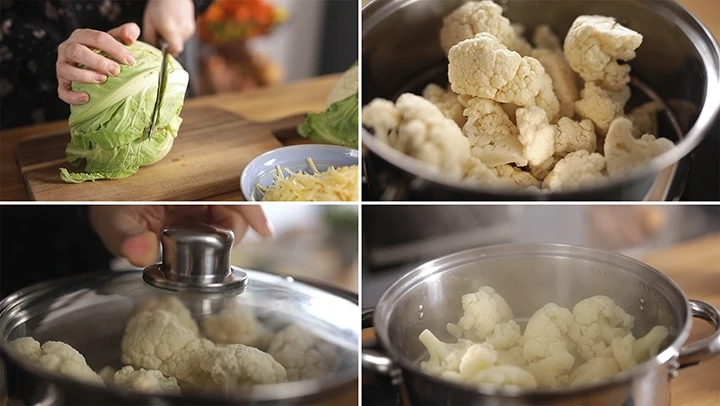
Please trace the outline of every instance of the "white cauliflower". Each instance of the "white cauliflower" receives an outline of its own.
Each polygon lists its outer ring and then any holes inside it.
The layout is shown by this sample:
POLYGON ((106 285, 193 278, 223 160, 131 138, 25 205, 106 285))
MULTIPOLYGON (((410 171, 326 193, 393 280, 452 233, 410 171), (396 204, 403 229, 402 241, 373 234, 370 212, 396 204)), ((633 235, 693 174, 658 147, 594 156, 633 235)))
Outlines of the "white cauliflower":
POLYGON ((663 326, 656 326, 642 338, 636 340, 632 333, 630 333, 622 337, 617 337, 611 342, 610 349, 613 358, 617 363, 621 370, 626 370, 650 359, 658 354, 660 347, 669 334, 667 328, 663 326))
POLYGON ((381 98, 377 98, 372 100, 369 104, 363 107, 362 112, 362 121, 364 125, 372 128, 374 132, 374 136, 383 142, 395 148, 397 141, 397 129, 401 121, 402 117, 399 110, 395 106, 393 102, 381 98))
POLYGON ((582 120, 578 122, 566 117, 562 117, 557 124, 557 131, 555 141, 555 156, 564 157, 569 153, 581 150, 585 150, 589 152, 595 152, 597 149, 597 137, 595 133, 594 126, 591 120, 582 120))
POLYGON ((506 176, 501 175, 497 169, 498 168, 491 168, 475 157, 471 157, 471 160, 467 161, 465 175, 463 180, 467 182, 481 182, 488 186, 497 188, 512 189, 517 188, 525 180, 518 176, 516 176, 514 180, 510 175, 506 176))
POLYGON ((627 116, 633 123, 633 134, 635 138, 639 138, 644 134, 657 134, 658 126, 658 113, 665 110, 661 102, 652 101, 639 106, 632 110, 627 116))
POLYGON ((447 371, 459 373, 460 364, 463 356, 469 347, 473 345, 472 341, 463 339, 459 339, 457 343, 453 344, 442 342, 429 330, 424 329, 419 336, 419 339, 426 348, 430 359, 421 362, 421 369, 426 372, 436 375, 441 375, 447 371))
POLYGON ((577 354, 585 361, 600 356, 605 356, 612 341, 616 338, 624 336, 629 333, 634 324, 634 317, 628 314, 610 298, 606 296, 595 296, 578 302, 573 309, 574 322, 569 331, 569 336, 575 345, 577 354))
POLYGON ((608 131, 604 145, 604 152, 607 165, 608 174, 612 177, 617 177, 626 176, 645 165, 654 158, 668 151, 674 147, 674 143, 668 139, 664 138, 656 138, 652 135, 646 134, 637 139, 633 135, 633 125, 631 120, 624 117, 620 117, 613 121, 608 131))
POLYGON ((581 365, 574 369, 570 377, 570 385, 576 385, 587 384, 603 380, 612 377, 620 372, 617 362, 611 357, 603 356, 599 356, 590 359, 581 365))
POLYGON ((534 313, 528 322, 523 338, 523 356, 529 363, 527 368, 535 377, 539 386, 548 387, 566 384, 569 380, 569 375, 576 358, 572 355, 573 347, 567 336, 569 331, 575 320, 569 310, 558 306, 553 303, 549 303, 534 313))
POLYGON ((474 293, 466 294, 462 296, 463 315, 456 324, 459 329, 462 333, 463 337, 475 341, 483 340, 492 335, 495 330, 497 324, 505 323, 513 320, 513 316, 512 311, 506 301, 491 287, 486 286, 480 288, 474 293))
POLYGON ((542 65, 545 71, 552 81, 552 88, 559 102, 559 109, 561 117, 573 117, 575 113, 575 103, 579 98, 579 91, 574 73, 561 53, 546 49, 537 49, 532 51, 531 56, 539 61, 542 65))
POLYGON ((489 384, 498 387, 518 389, 530 389, 537 388, 538 384, 533 374, 519 367, 510 365, 497 365, 479 372, 472 380, 473 383, 484 384, 489 384))
POLYGON ((174 377, 165 377, 159 370, 152 370, 140 369, 136 370, 131 366, 125 366, 114 374, 112 384, 121 388, 133 391, 148 393, 160 393, 181 394, 177 381, 174 377))
POLYGON ((534 32, 533 38, 533 42, 537 48, 551 51, 556 52, 563 52, 562 43, 560 39, 552 30, 548 24, 542 24, 537 26, 534 32))
POLYGON ((200 369, 200 361, 207 356, 207 352, 215 346, 212 342, 204 338, 200 338, 179 322, 174 314, 161 310, 140 312, 129 320, 121 343, 122 353, 121 359, 123 363, 139 368, 158 370, 167 376, 172 376, 197 387, 204 387, 210 381, 209 376, 200 369))
POLYGON ((515 366, 523 368, 527 367, 528 362, 523 356, 523 346, 521 343, 521 336, 518 340, 518 344, 511 348, 504 350, 498 350, 497 365, 508 365, 515 366))
POLYGON ((519 324, 513 320, 510 320, 506 322, 496 324, 491 335, 487 337, 487 343, 491 344, 495 350, 504 350, 509 351, 516 346, 520 340, 522 334, 519 324))
POLYGON ((544 111, 540 107, 531 106, 533 107, 521 108, 516 111, 517 125, 520 134, 518 138, 523 147, 523 155, 531 165, 539 165, 549 158, 553 156, 556 134, 556 128, 548 123, 548 119, 544 111))
POLYGON ((530 362, 526 368, 535 377, 539 387, 547 388, 565 386, 570 382, 570 374, 575 363, 575 358, 569 351, 559 351, 553 353, 547 357, 534 362, 530 362))
POLYGON ((504 180, 507 179, 512 180, 515 186, 521 189, 540 189, 540 181, 534 177, 531 173, 523 171, 519 168, 508 165, 502 165, 495 168, 495 170, 500 178, 504 180))
POLYGON ((617 90, 628 84, 630 80, 629 74, 631 69, 629 65, 617 63, 620 61, 630 61, 636 57, 635 51, 642 43, 643 39, 642 35, 617 23, 615 19, 610 17, 591 15, 580 16, 575 20, 566 36, 564 44, 565 55, 572 69, 576 72, 587 82, 594 82, 610 90, 617 90))
POLYGON ((498 39, 487 33, 482 33, 473 38, 462 41, 450 49, 449 56, 448 77, 454 92, 497 101, 503 103, 510 103, 525 107, 537 105, 545 110, 550 121, 559 113, 559 103, 552 89, 552 81, 539 61, 530 57, 524 57, 506 48, 498 39))
POLYGON ((90 384, 104 386, 103 379, 89 367, 84 357, 76 350, 71 346, 65 343, 57 341, 47 341, 41 346, 39 342, 31 337, 21 337, 10 342, 10 347, 33 363, 49 372, 90 384))
POLYGON ((276 334, 270 343, 268 353, 286 369, 288 381, 306 380, 324 377, 333 372, 339 363, 339 358, 333 346, 325 341, 312 335, 305 329, 296 324, 292 324, 276 334))
POLYGON ((199 335, 199 329, 197 323, 192 316, 189 309, 177 297, 166 294, 159 294, 157 295, 152 295, 144 298, 138 302, 133 312, 134 315, 147 311, 152 311, 157 309, 166 311, 174 315, 179 323, 188 329, 196 335, 199 335))
POLYGON ((464 113, 468 118, 463 130, 472 146, 472 155, 488 166, 495 167, 506 164, 513 163, 523 167, 528 163, 522 152, 523 147, 518 138, 520 133, 517 128, 510 120, 500 104, 491 100, 480 98, 474 98, 468 101, 468 106, 464 113))
POLYGON ((497 358, 497 353, 489 343, 484 343, 480 344, 473 344, 466 349, 460 360, 458 370, 461 376, 466 380, 472 379, 475 376, 482 371, 495 365, 497 358))
POLYGON ((203 330, 206 336, 216 344, 242 344, 258 348, 266 348, 270 340, 272 333, 263 326, 255 316, 253 309, 251 307, 242 305, 236 301, 230 301, 222 311, 215 315, 207 317, 202 320, 203 330))
POLYGON ((508 47, 512 47, 515 42, 516 38, 515 32, 511 26, 510 21, 502 15, 502 7, 491 1, 486 0, 477 2, 468 2, 459 7, 444 18, 442 27, 440 31, 440 43, 446 55, 452 47, 461 41, 475 37, 478 33, 488 33, 497 38, 508 47))
POLYGON ((445 117, 454 120, 459 127, 461 127, 465 124, 467 120, 463 113, 465 108, 458 95, 454 93, 450 90, 446 90, 441 87, 431 83, 427 85, 423 91, 423 97, 433 103, 442 112, 445 117))
POLYGON ((591 153, 585 150, 580 150, 569 154, 557 162, 543 182, 543 187, 553 191, 559 191, 577 188, 586 185, 590 185, 600 183, 606 181, 607 179, 603 172, 605 168, 605 158, 601 155, 597 153, 591 153))
POLYGON ((283 366, 279 363, 269 354, 255 348, 239 344, 233 344, 225 346, 212 348, 202 357, 200 365, 203 371, 210 376, 215 386, 224 390, 231 390, 243 386, 258 384, 267 384, 283 382, 287 381, 287 373, 283 366))
POLYGON ((575 104, 575 109, 577 113, 581 118, 591 120, 595 126, 598 134, 602 136, 606 134, 613 120, 624 115, 624 107, 630 97, 630 90, 627 86, 617 91, 608 91, 588 81, 581 93, 581 98, 575 104))

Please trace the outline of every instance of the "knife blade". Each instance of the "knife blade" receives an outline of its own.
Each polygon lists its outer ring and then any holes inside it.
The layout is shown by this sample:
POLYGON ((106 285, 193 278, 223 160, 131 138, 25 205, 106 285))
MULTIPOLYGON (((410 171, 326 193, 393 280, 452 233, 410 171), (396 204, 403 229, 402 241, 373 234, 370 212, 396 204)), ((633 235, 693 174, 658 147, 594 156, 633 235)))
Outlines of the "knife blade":
POLYGON ((158 77, 158 86, 154 108, 151 117, 151 124, 146 137, 145 140, 150 139, 156 126, 159 114, 167 83, 167 73, 168 51, 168 43, 163 39, 159 37, 158 45, 162 52, 162 60, 158 77))

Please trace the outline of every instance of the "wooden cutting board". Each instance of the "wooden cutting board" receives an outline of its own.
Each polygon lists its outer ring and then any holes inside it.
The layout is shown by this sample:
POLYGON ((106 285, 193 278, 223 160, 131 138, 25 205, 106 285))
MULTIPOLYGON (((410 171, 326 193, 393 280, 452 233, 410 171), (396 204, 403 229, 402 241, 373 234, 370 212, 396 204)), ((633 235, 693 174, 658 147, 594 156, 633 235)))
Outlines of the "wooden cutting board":
POLYGON ((136 174, 124 179, 68 184, 60 180, 59 167, 68 167, 65 155, 65 147, 70 137, 68 132, 32 135, 21 140, 17 148, 16 157, 31 199, 46 201, 157 201, 202 200, 239 190, 239 177, 246 164, 258 155, 282 146, 273 131, 288 133, 303 119, 299 116, 269 124, 254 123, 225 110, 207 106, 185 107, 182 114, 183 120, 179 133, 169 154, 161 161, 153 165, 140 168, 136 174))

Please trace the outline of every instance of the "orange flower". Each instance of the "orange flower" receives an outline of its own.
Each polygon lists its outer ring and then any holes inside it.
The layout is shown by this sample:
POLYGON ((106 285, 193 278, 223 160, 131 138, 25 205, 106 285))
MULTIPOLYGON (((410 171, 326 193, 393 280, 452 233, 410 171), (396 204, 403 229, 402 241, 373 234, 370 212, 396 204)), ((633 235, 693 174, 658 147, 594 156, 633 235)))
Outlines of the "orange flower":
POLYGON ((201 19, 205 21, 222 21, 225 17, 225 11, 219 3, 214 3, 202 14, 201 19))

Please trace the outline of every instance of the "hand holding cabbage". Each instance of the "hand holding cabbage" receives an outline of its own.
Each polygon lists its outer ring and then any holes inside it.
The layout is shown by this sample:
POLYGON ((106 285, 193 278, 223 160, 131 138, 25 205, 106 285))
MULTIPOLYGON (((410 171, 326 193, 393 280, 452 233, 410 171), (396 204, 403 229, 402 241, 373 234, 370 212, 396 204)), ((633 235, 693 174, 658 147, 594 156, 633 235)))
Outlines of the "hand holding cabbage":
POLYGON ((188 74, 174 57, 168 56, 167 84, 155 131, 150 139, 143 139, 149 128, 156 96, 162 57, 160 50, 141 41, 137 41, 127 47, 137 60, 134 66, 120 65, 120 73, 116 76, 109 76, 105 84, 72 82, 72 90, 89 94, 89 103, 72 106, 69 121, 71 139, 66 148, 67 161, 73 166, 78 166, 84 159, 86 163, 84 172, 71 173, 65 168, 60 169, 62 180, 69 183, 79 183, 90 180, 125 178, 135 173, 142 166, 154 163, 165 157, 171 148, 182 121, 179 115, 182 109, 189 78, 188 74))

